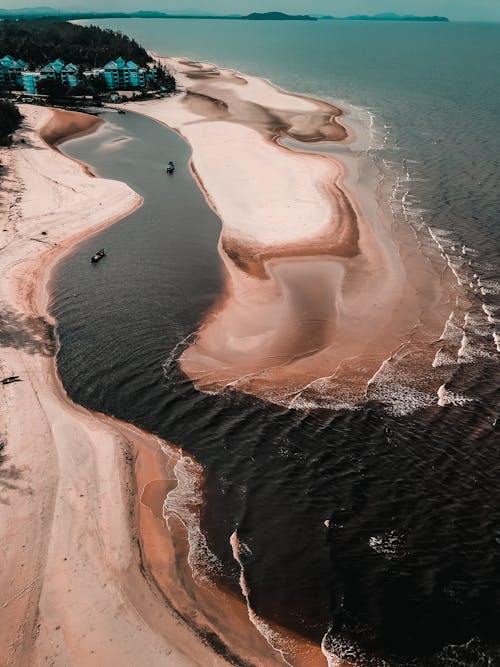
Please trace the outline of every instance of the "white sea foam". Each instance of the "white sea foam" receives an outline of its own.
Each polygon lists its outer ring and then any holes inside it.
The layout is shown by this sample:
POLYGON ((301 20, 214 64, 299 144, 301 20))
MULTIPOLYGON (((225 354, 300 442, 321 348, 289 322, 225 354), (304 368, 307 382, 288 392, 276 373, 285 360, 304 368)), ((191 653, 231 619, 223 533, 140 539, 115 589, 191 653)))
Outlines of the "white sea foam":
POLYGON ((468 364, 473 363, 479 359, 487 359, 496 360, 497 356, 492 350, 491 345, 491 339, 492 337, 496 347, 495 332, 491 332, 491 326, 486 319, 470 313, 466 313, 464 321, 464 332, 458 354, 458 362, 462 364, 468 364))
POLYGON ((230 543, 234 559, 238 563, 240 570, 240 575, 239 582, 241 591, 246 601, 249 619, 256 629, 266 640, 273 650, 280 654, 285 664, 293 667, 292 663, 289 662, 286 657, 287 648, 289 648, 288 643, 280 634, 276 632, 259 616, 255 612, 251 606, 250 599, 250 590, 246 581, 244 567, 241 557, 243 549, 238 537, 236 528, 230 536, 230 543))
MULTIPOLYGON (((323 637, 321 644, 321 650, 327 661, 328 667, 343 667, 346 661, 353 665, 363 665, 366 657, 360 654, 355 645, 338 634, 330 627, 323 637)), ((389 667, 388 663, 381 658, 377 658, 377 667, 389 667)))
POLYGON ((447 405, 462 406, 473 401, 474 399, 458 394, 452 392, 447 389, 445 384, 442 384, 438 389, 437 393, 438 397, 438 406, 444 407, 447 405))
POLYGON ((496 331, 493 332, 493 337, 496 348, 499 353, 500 351, 500 334, 496 331))
POLYGON ((433 404, 434 398, 429 394, 418 389, 414 386, 415 378, 399 369, 396 361, 392 357, 385 360, 372 378, 368 381, 366 397, 370 400, 376 400, 384 404, 387 412, 394 416, 405 416, 419 409, 433 404))
POLYGON ((500 307, 497 307, 487 304, 482 303, 482 308, 487 317, 488 323, 494 325, 500 323, 500 318, 497 316, 500 312, 500 307))
POLYGON ((463 255, 469 255, 476 256, 479 254, 477 250, 463 244, 462 247, 461 251, 463 255))
POLYGON ((438 368, 442 366, 451 366, 456 364, 456 358, 447 353, 441 349, 436 352, 432 365, 433 368, 438 368))
POLYGON ((386 533, 369 537, 369 546, 377 553, 385 556, 388 558, 392 558, 398 556, 400 552, 403 539, 401 535, 393 530, 386 533))
POLYGON ((203 470, 200 465, 188 456, 181 455, 173 470, 178 485, 168 493, 163 505, 163 515, 168 528, 170 518, 175 517, 179 519, 186 529, 189 543, 188 563, 196 580, 205 584, 211 584, 210 573, 214 574, 221 571, 222 566, 219 560, 210 549, 200 527, 200 510, 203 502, 202 491, 203 470))
POLYGON ((500 282, 492 280, 484 279, 479 278, 477 281, 483 295, 500 295, 500 282))
POLYGON ((352 411, 360 409, 360 406, 349 402, 335 399, 335 397, 322 397, 321 399, 305 398, 299 394, 294 397, 292 404, 284 404, 290 409, 303 410, 326 409, 334 411, 339 411, 348 410, 352 411))
POLYGON ((367 385, 367 392, 370 385, 371 385, 376 382, 378 377, 383 375, 386 369, 392 358, 393 357, 388 357, 390 358, 385 359, 372 377, 368 380, 367 385))
POLYGON ((464 259, 457 249, 456 241, 453 240, 453 236, 450 231, 428 226, 427 228, 429 233, 439 249, 448 266, 452 272, 459 285, 464 285, 466 282, 463 272, 463 267, 464 259))
POLYGON ((331 642, 329 638, 329 630, 324 636, 321 643, 321 650, 326 659, 328 667, 342 667, 344 660, 333 653, 333 647, 331 646, 331 642))
POLYGON ((386 405, 386 411, 393 416, 405 416, 419 409, 430 406, 434 401, 430 394, 419 390, 410 386, 397 383, 382 385, 378 387, 376 391, 372 393, 372 398, 378 400, 386 405))
POLYGON ((315 379, 304 386, 300 391, 296 392, 286 405, 290 409, 312 409, 320 407, 333 410, 352 410, 357 409, 357 404, 364 398, 360 395, 354 395, 345 388, 340 396, 338 387, 332 384, 335 375, 325 376, 315 379))

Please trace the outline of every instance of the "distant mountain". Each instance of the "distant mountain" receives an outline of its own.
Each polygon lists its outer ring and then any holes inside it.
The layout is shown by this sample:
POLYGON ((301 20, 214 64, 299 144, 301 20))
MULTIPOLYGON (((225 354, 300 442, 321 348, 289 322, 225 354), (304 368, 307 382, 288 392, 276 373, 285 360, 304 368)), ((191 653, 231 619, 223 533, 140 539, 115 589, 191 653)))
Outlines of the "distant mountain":
POLYGON ((333 20, 344 21, 424 21, 449 22, 448 18, 440 16, 426 16, 400 15, 393 13, 383 13, 375 15, 355 15, 344 17, 309 15, 292 15, 281 12, 256 12, 243 16, 238 14, 220 15, 201 13, 195 13, 192 9, 185 12, 181 10, 169 13, 160 11, 140 10, 133 12, 106 12, 70 11, 41 6, 40 7, 5 10, 0 8, 0 19, 16 19, 51 18, 55 20, 119 18, 203 19, 249 20, 274 21, 278 20, 301 21, 333 20))
POLYGON ((49 7, 29 7, 31 8, 10 9, 12 10, 4 9, 0 9, 0 16, 20 15, 29 17, 50 16, 59 15, 64 12, 62 10, 49 7))
POLYGON ((440 16, 427 16, 405 15, 400 15, 393 13, 381 13, 374 15, 355 15, 344 17, 329 17, 335 20, 360 20, 383 21, 426 21, 449 22, 448 18, 440 16))
POLYGON ((290 15, 285 13, 279 12, 269 12, 259 13, 255 12, 246 16, 240 17, 247 20, 291 20, 314 21, 318 20, 315 17, 307 15, 290 15))

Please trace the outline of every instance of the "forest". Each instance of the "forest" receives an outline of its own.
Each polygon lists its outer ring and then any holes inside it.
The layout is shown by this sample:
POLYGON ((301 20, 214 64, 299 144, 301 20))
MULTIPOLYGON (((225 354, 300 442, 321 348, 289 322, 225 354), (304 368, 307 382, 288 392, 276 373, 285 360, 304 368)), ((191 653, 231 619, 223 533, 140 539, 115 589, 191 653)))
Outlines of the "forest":
POLYGON ((85 68, 101 67, 120 56, 127 60, 131 60, 144 67, 151 59, 145 49, 127 35, 110 30, 104 30, 94 26, 85 27, 79 25, 51 19, 18 20, 0 20, 0 57, 7 54, 17 59, 23 59, 33 68, 40 67, 58 58, 67 63, 72 62, 85 68))
POLYGON ((10 144, 11 140, 10 136, 20 125, 22 117, 16 105, 11 102, 12 101, 0 99, 0 146, 5 146, 10 144))

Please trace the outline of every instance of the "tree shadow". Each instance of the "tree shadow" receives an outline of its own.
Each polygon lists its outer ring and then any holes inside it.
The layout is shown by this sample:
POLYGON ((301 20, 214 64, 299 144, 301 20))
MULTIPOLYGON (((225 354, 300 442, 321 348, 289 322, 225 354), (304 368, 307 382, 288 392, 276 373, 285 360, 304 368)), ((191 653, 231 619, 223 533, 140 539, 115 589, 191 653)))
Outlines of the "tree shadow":
POLYGON ((22 477, 21 473, 21 469, 14 465, 15 464, 5 465, 8 459, 4 452, 6 442, 0 440, 0 504, 8 505, 9 501, 6 496, 6 492, 11 491, 23 491, 18 484, 22 477))
POLYGON ((0 346, 23 350, 30 354, 41 354, 45 356, 55 356, 56 344, 54 331, 54 327, 41 317, 35 317, 25 316, 6 307, 0 309, 0 346))

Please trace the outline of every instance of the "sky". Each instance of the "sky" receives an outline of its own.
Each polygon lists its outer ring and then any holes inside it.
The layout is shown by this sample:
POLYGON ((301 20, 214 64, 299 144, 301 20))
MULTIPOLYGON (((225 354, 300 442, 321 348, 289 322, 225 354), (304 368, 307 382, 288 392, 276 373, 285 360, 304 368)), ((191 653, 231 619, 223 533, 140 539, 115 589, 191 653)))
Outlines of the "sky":
POLYGON ((431 15, 438 14, 457 20, 500 21, 500 0, 184 0, 0 0, 0 8, 9 9, 44 5, 68 10, 81 9, 100 11, 113 10, 128 11, 141 10, 198 10, 203 12, 227 14, 232 13, 247 13, 253 11, 283 11, 291 13, 305 13, 328 14, 339 16, 361 13, 371 14, 388 11, 404 14, 431 15))

